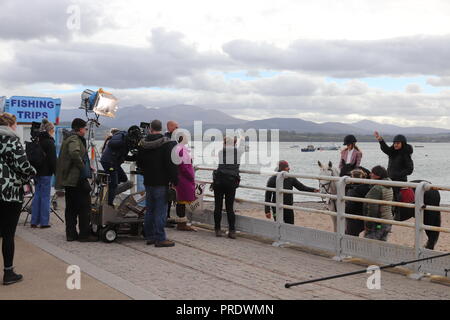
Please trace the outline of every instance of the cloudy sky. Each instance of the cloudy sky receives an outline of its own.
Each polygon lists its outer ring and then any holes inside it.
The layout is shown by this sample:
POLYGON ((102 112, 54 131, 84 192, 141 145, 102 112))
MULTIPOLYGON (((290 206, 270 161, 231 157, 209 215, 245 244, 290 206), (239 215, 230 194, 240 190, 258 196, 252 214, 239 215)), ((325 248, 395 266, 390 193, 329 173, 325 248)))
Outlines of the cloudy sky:
POLYGON ((450 128, 450 1, 442 0, 262 0, 192 1, 104 0, 97 1, 77 0, 0 0, 0 96, 27 95, 61 97, 64 108, 79 107, 80 93, 86 88, 108 88, 119 98, 122 106, 141 105, 163 107, 179 104, 189 104, 224 111, 234 116, 246 119, 261 119, 271 117, 297 117, 318 122, 331 121, 351 122, 366 119, 407 126, 420 125, 450 128))

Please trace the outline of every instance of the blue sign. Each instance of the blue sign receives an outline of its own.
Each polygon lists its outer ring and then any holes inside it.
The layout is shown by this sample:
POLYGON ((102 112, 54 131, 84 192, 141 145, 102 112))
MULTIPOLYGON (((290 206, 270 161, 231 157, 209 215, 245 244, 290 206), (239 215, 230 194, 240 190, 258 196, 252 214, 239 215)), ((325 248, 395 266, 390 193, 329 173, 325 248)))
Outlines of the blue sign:
POLYGON ((18 123, 24 123, 41 122, 42 119, 47 118, 51 122, 58 125, 61 106, 61 99, 34 97, 24 97, 14 96, 6 100, 5 111, 15 115, 18 123))

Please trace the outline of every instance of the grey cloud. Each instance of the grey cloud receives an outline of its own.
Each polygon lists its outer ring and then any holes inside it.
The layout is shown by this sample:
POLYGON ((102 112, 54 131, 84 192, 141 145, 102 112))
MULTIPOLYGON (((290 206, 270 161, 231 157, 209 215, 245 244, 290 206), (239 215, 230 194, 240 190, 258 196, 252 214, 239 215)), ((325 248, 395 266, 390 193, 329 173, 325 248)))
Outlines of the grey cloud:
POLYGON ((450 86, 450 76, 448 77, 439 77, 441 78, 434 77, 427 79, 427 84, 437 87, 446 87, 450 86))
POLYGON ((313 95, 316 91, 319 86, 318 82, 311 79, 312 78, 303 77, 296 75, 288 74, 290 75, 283 75, 272 78, 267 79, 263 79, 257 82, 255 86, 256 91, 263 95, 276 96, 306 96, 313 95))
POLYGON ((85 43, 21 43, 16 45, 14 61, 0 66, 5 72, 2 79, 8 82, 25 82, 29 83, 38 82, 64 83, 100 86, 118 88, 128 88, 162 86, 172 85, 177 77, 190 76, 196 72, 215 66, 219 68, 226 63, 226 57, 220 54, 199 53, 195 47, 184 44, 182 34, 174 32, 167 32, 163 29, 154 29, 147 48, 135 48, 118 45, 85 43))
POLYGON ((406 86, 405 91, 406 92, 412 94, 421 93, 422 89, 420 85, 418 84, 410 84, 406 86))
MULTIPOLYGON (((78 3, 70 0, 35 0, 31 1, 27 0, 2 0, 0 12, 0 39, 15 40, 48 39, 46 38, 69 39, 74 33, 66 26, 71 14, 67 12, 69 7, 78 3)), ((79 5, 81 12, 81 23, 79 32, 82 34, 91 34, 100 26, 98 17, 100 13, 100 8, 92 2, 81 1, 79 5)))
POLYGON ((283 70, 294 70, 314 73, 337 77, 363 77, 389 75, 431 75, 450 75, 450 35, 443 36, 416 36, 368 41, 330 40, 297 40, 284 50, 268 43, 260 43, 244 40, 235 40, 224 44, 223 49, 234 61, 245 64, 249 67, 283 70))
POLYGON ((242 95, 249 94, 258 94, 264 96, 309 96, 315 94, 321 85, 323 85, 322 81, 314 77, 309 77, 302 75, 291 73, 284 73, 271 78, 261 78, 253 80, 244 80, 238 79, 226 80, 221 74, 198 74, 191 77, 186 77, 176 82, 176 87, 180 89, 187 88, 195 90, 209 91, 227 94, 238 94, 242 95))

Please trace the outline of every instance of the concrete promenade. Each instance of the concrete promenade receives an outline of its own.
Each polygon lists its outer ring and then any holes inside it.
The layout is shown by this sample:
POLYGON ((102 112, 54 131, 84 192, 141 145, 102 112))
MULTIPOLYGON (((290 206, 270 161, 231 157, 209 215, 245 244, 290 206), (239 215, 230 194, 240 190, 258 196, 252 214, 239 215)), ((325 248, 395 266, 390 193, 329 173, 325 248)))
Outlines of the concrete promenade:
POLYGON ((347 262, 337 262, 328 258, 289 248, 276 248, 269 243, 238 235, 238 239, 216 238, 211 230, 200 228, 193 234, 166 228, 169 238, 175 240, 176 246, 172 248, 158 248, 147 246, 141 238, 121 237, 114 244, 65 242, 64 225, 52 216, 53 228, 44 230, 23 226, 24 213, 17 234, 16 271, 24 274, 24 281, 11 287, 0 286, 0 299, 134 299, 229 300, 324 299, 385 299, 389 300, 404 299, 450 299, 450 286, 426 280, 419 281, 413 280, 402 274, 382 271, 381 290, 369 290, 366 285, 369 274, 364 274, 288 289, 283 288, 286 282, 294 282, 359 270, 363 267, 347 262), (78 265, 82 270, 81 290, 67 290, 66 281, 69 276, 66 272, 68 265, 78 265))

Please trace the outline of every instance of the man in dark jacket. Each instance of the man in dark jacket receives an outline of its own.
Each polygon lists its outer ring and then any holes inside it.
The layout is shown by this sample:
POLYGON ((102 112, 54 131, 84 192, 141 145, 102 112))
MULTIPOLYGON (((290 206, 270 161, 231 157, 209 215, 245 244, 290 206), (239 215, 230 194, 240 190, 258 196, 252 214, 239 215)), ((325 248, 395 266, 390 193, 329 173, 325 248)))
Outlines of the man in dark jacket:
POLYGON ((157 247, 172 247, 176 244, 171 241, 167 240, 164 228, 166 224, 167 218, 168 189, 170 184, 177 185, 178 179, 177 165, 172 160, 172 150, 174 145, 171 140, 161 134, 162 125, 160 120, 154 120, 151 124, 151 133, 140 144, 137 156, 137 164, 144 172, 144 184, 146 188, 146 200, 148 205, 144 224, 145 234, 148 246, 153 244, 157 247))
POLYGON ((127 182, 128 180, 127 176, 121 166, 125 161, 129 152, 129 145, 127 142, 127 132, 123 131, 118 131, 120 132, 115 133, 109 141, 104 151, 100 160, 103 168, 107 174, 109 174, 108 203, 109 205, 113 206, 114 199, 116 195, 116 190, 119 183, 127 182))
MULTIPOLYGON (((299 191, 319 193, 318 189, 308 187, 304 185, 298 180, 294 178, 289 177, 284 179, 284 190, 293 190, 294 186, 299 191)), ((284 222, 288 224, 294 224, 294 211, 291 209, 283 209, 284 222)), ((271 191, 266 191, 265 198, 265 202, 270 203, 276 203, 276 193, 271 191)), ((283 193, 283 204, 289 206, 293 206, 293 194, 283 193)), ((278 172, 289 172, 290 168, 287 161, 279 161, 278 172)), ((271 217, 270 209, 272 209, 274 219, 276 222, 276 207, 265 206, 265 210, 266 216, 269 220, 271 217)), ((267 188, 276 188, 276 182, 277 176, 275 175, 270 178, 267 184, 267 188)))
POLYGON ((56 177, 56 189, 65 188, 66 210, 65 208, 66 228, 66 237, 67 241, 76 241, 85 242, 98 241, 98 238, 90 237, 90 218, 91 204, 90 193, 91 189, 88 180, 91 176, 91 172, 90 163, 87 150, 87 143, 84 137, 87 134, 86 121, 78 118, 73 120, 72 125, 73 131, 70 132, 63 142, 57 164, 56 177), (77 219, 78 219, 79 234, 76 229, 77 219))

